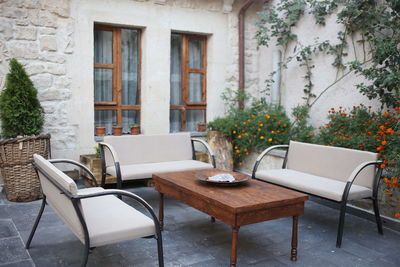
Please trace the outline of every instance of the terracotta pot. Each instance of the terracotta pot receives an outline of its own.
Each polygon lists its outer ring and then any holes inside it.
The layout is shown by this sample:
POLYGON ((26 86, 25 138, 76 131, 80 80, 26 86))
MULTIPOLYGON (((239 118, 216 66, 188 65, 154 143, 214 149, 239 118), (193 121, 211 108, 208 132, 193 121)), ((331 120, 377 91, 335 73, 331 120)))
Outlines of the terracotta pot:
POLYGON ((95 128, 95 132, 96 136, 104 136, 106 132, 106 128, 101 126, 99 126, 95 128))
POLYGON ((206 123, 198 123, 198 131, 201 132, 205 132, 206 130, 206 123))
POLYGON ((140 134, 140 126, 132 126, 131 129, 131 133, 130 131, 131 135, 136 135, 140 134))
POLYGON ((111 127, 113 128, 113 135, 116 136, 121 136, 122 134, 123 127, 121 126, 115 126, 111 127))

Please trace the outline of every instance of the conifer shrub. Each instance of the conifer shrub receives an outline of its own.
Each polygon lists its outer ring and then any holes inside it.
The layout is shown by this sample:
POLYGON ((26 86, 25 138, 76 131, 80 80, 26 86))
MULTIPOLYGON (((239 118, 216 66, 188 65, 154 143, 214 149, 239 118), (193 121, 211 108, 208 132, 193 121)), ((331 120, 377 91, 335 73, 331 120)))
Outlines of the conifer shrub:
POLYGON ((43 110, 37 97, 37 91, 22 65, 15 59, 10 59, 10 71, 6 77, 5 89, 0 93, 0 115, 2 132, 1 134, 3 138, 12 138, 20 136, 38 135, 42 130, 44 119, 43 110))

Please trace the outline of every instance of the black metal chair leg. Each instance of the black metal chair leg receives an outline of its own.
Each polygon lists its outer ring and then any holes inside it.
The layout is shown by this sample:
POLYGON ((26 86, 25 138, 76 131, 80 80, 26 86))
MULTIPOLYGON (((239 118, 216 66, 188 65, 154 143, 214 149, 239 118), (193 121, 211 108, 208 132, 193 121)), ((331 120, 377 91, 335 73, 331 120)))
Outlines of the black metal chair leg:
POLYGON ((336 247, 340 248, 341 247, 342 237, 343 235, 344 221, 346 209, 346 201, 342 201, 341 204, 340 214, 338 230, 337 237, 336 247))
POLYGON ((90 250, 89 244, 85 244, 85 248, 84 252, 81 266, 84 267, 85 267, 87 263, 90 250))
POLYGON ((158 235, 157 240, 158 256, 159 267, 164 267, 163 249, 162 242, 161 231, 158 235))
POLYGON ((39 222, 43 213, 46 203, 46 198, 47 197, 43 196, 43 199, 41 207, 38 215, 36 219, 31 232, 25 247, 27 248, 25 249, 29 249, 30 245, 36 230, 39 222))
POLYGON ((373 204, 375 216, 376 221, 378 229, 379 234, 383 234, 383 231, 381 218, 380 216, 378 202, 376 198, 373 199, 373 204))

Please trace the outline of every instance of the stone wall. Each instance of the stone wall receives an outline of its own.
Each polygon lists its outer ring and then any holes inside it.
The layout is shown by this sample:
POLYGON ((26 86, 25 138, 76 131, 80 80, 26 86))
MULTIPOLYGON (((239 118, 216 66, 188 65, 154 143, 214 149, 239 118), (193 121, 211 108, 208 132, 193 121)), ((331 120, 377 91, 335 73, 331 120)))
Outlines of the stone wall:
POLYGON ((13 57, 20 61, 25 67, 38 91, 38 96, 45 113, 44 132, 52 134, 52 148, 53 156, 67 156, 75 147, 77 140, 75 126, 69 123, 69 113, 68 106, 71 99, 71 77, 67 70, 68 61, 73 55, 73 44, 72 40, 73 30, 73 21, 70 17, 70 0, 1 0, 0 5, 0 88, 3 89, 8 68, 8 60, 13 57))

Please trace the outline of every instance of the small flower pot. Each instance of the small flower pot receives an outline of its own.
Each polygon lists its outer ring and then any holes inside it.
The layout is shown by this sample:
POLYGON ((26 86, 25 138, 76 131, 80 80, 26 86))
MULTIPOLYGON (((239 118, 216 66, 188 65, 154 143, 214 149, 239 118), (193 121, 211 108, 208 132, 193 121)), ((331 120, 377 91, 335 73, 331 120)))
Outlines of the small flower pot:
POLYGON ((201 132, 205 132, 206 130, 206 123, 198 123, 198 131, 201 132))
POLYGON ((121 126, 115 126, 111 127, 113 128, 113 135, 116 136, 120 136, 122 135, 123 127, 121 126))
POLYGON ((131 135, 136 135, 140 134, 140 126, 132 126, 130 131, 131 135))
POLYGON ((95 135, 98 136, 104 136, 106 132, 106 128, 101 126, 97 126, 95 129, 95 135))

